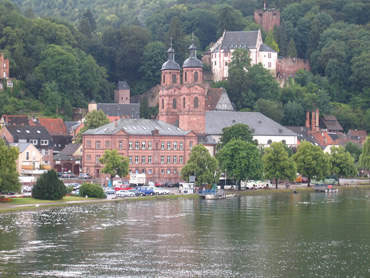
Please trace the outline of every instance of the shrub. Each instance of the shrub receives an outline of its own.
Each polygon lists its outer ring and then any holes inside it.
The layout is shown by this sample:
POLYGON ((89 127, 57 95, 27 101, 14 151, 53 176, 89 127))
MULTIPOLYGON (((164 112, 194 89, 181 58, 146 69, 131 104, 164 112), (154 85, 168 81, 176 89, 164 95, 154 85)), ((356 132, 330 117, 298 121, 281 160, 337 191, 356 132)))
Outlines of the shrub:
POLYGON ((36 183, 32 190, 32 194, 33 198, 37 199, 48 200, 60 200, 66 195, 67 191, 66 187, 62 181, 58 179, 57 173, 53 170, 51 170, 43 174, 38 178, 36 183))
POLYGON ((80 196, 85 196, 87 195, 89 197, 101 198, 103 199, 107 197, 103 189, 100 185, 96 184, 87 183, 83 183, 80 188, 80 196))

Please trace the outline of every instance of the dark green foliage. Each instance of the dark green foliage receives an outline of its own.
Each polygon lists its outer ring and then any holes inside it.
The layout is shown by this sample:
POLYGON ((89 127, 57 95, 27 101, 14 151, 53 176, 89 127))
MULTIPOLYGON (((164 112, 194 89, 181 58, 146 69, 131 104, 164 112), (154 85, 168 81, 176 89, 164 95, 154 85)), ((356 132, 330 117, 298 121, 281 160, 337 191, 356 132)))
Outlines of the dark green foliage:
POLYGON ((21 188, 21 185, 18 179, 17 165, 16 163, 17 157, 18 159, 19 152, 18 148, 14 147, 10 147, 5 144, 5 140, 0 139, 0 192, 13 191, 19 192, 21 188))
POLYGON ((37 199, 48 200, 60 200, 66 195, 67 191, 66 187, 63 182, 59 179, 57 173, 53 170, 51 170, 43 174, 38 178, 36 183, 32 190, 32 194, 33 198, 37 199))
POLYGON ((107 197, 103 189, 100 185, 96 184, 87 183, 83 183, 79 189, 80 191, 80 196, 84 197, 87 196, 93 198, 99 198, 104 199, 107 197))
POLYGON ((241 140, 246 142, 253 143, 253 139, 252 132, 249 127, 248 125, 247 125, 239 123, 232 125, 233 126, 223 128, 223 132, 218 147, 220 148, 224 147, 227 143, 233 140, 241 140))

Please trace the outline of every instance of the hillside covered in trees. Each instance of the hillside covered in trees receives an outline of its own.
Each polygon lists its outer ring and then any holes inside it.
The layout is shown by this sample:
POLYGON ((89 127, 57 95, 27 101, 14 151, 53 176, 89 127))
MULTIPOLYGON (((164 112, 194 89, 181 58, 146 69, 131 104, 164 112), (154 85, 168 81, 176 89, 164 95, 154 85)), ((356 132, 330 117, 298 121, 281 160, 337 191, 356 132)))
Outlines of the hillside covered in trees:
MULTIPOLYGON (((127 80, 134 95, 143 93, 160 81, 160 68, 165 59, 170 37, 172 35, 177 62, 182 63, 187 54, 187 49, 191 42, 191 32, 195 33, 195 41, 200 54, 226 30, 255 30, 259 28, 253 21, 253 10, 263 7, 263 1, 249 0, 124 0, 90 1, 52 0, 45 1, 37 0, 2 0, 0 4, 0 48, 10 60, 10 76, 18 79, 13 92, 13 98, 6 89, 0 99, 0 114, 31 110, 42 110, 44 114, 52 116, 60 109, 66 118, 71 116, 71 107, 86 107, 89 100, 111 101, 114 85, 119 80, 127 80)), ((279 88, 278 83, 259 65, 251 67, 248 73, 237 72, 229 81, 213 85, 225 87, 238 110, 259 110, 282 124, 291 125, 304 124, 306 110, 318 107, 323 114, 335 114, 346 130, 353 128, 370 130, 370 76, 370 2, 363 0, 307 0, 301 1, 284 0, 280 1, 266 1, 268 8, 279 8, 281 12, 281 25, 270 34, 262 34, 270 45, 276 42, 281 56, 292 55, 309 60, 313 72, 301 72, 284 88, 279 88)))

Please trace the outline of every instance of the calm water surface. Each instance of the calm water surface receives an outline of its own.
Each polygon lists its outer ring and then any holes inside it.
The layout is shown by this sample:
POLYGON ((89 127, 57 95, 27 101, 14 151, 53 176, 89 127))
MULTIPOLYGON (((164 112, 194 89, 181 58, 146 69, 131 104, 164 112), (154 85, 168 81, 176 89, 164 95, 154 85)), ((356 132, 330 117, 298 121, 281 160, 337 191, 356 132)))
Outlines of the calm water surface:
POLYGON ((370 277, 370 192, 365 190, 352 190, 331 195, 323 193, 249 196, 225 200, 170 200, 104 204, 43 210, 0 215, 0 277, 177 277, 370 277))

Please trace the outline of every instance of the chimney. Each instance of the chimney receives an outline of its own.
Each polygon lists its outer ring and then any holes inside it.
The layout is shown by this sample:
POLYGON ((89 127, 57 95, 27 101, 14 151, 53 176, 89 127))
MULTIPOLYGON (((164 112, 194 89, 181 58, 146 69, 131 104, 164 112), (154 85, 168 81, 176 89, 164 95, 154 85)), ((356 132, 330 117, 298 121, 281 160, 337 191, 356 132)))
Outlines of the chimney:
POLYGON ((264 1, 264 10, 266 10, 266 1, 264 1))
POLYGON ((316 129, 318 132, 319 128, 319 108, 317 108, 316 111, 316 129))
POLYGON ((316 130, 315 127, 315 121, 316 123, 315 116, 316 115, 315 111, 312 111, 311 127, 311 130, 315 131, 316 130))
POLYGON ((305 123, 306 128, 310 129, 310 117, 309 112, 307 109, 306 116, 306 125, 305 123))
POLYGON ((116 118, 115 122, 115 126, 116 128, 118 124, 118 120, 116 118))

